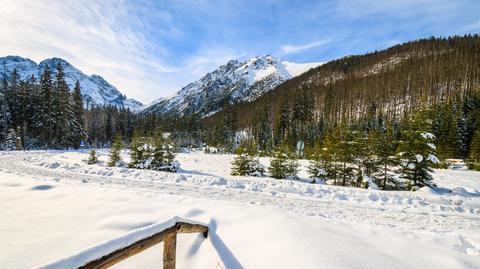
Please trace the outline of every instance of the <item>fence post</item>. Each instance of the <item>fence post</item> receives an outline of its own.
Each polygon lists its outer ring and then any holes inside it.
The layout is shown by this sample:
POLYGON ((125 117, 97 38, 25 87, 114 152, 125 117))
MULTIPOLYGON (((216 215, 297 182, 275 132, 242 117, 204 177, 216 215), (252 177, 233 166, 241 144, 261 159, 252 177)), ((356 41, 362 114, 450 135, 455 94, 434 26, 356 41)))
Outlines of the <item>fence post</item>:
POLYGON ((176 259, 176 243, 177 235, 176 231, 174 231, 167 235, 164 241, 163 265, 163 269, 175 269, 176 259))

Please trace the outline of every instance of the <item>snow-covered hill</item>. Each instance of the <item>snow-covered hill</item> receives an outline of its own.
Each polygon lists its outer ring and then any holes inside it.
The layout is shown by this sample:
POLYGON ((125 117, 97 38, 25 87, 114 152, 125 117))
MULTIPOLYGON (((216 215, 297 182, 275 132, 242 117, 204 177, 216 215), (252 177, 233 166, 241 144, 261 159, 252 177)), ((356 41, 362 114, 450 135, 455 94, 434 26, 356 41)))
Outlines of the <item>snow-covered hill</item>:
POLYGON ((206 75, 200 79, 187 85, 171 97, 158 99, 150 105, 143 109, 141 113, 148 114, 152 113, 163 114, 171 114, 186 115, 194 113, 199 113, 204 116, 209 115, 218 111, 226 100, 232 103, 255 100, 281 83, 308 70, 321 64, 322 63, 310 63, 302 64, 287 62, 270 55, 255 57, 245 61, 232 60, 206 75))
POLYGON ((120 92, 117 88, 109 83, 104 79, 101 76, 95 75, 88 76, 63 59, 59 58, 52 58, 44 60, 38 64, 29 59, 16 56, 0 57, 0 75, 6 74, 8 77, 15 68, 18 72, 22 80, 33 75, 38 80, 47 65, 51 69, 54 76, 56 72, 55 68, 57 64, 61 64, 65 71, 65 78, 71 90, 73 88, 76 81, 79 80, 84 98, 86 106, 107 104, 122 107, 129 108, 136 111, 143 105, 141 103, 133 99, 127 99, 125 95, 120 92))

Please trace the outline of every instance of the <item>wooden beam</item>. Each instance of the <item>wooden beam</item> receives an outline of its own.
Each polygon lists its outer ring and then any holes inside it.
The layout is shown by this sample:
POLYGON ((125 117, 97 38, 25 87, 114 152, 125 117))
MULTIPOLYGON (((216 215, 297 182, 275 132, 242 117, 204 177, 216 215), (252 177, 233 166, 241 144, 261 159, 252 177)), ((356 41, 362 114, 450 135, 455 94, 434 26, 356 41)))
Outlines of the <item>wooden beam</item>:
POLYGON ((78 268, 81 269, 101 269, 108 268, 122 261, 147 249, 162 242, 165 242, 164 247, 164 266, 169 266, 173 263, 173 267, 163 267, 170 269, 175 268, 175 259, 176 233, 203 233, 206 238, 208 235, 208 227, 203 225, 184 222, 176 222, 175 225, 151 236, 140 240, 126 247, 114 251, 96 260, 88 262, 88 263, 78 268), (167 259, 165 259, 168 253, 168 263, 166 264, 167 259), (173 257, 173 261, 172 263, 171 257, 173 257), (173 245, 173 252, 171 248, 173 245), (167 254, 167 248, 168 246, 168 252, 167 254))
POLYGON ((163 269, 175 269, 176 259, 176 244, 177 234, 175 233, 171 233, 166 236, 164 243, 163 262, 163 269))

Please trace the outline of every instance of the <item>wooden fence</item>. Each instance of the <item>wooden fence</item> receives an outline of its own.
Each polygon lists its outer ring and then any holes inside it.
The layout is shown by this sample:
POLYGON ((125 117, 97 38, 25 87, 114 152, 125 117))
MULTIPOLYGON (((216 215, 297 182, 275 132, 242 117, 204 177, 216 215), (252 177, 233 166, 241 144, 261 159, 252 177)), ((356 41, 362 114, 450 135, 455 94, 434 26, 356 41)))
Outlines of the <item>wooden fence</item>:
MULTIPOLYGON (((176 248, 177 234, 182 233, 202 233, 206 238, 208 235, 208 227, 205 225, 185 220, 179 218, 175 218, 158 226, 163 230, 156 231, 143 238, 139 238, 138 234, 142 235, 142 233, 137 233, 136 240, 132 243, 125 245, 108 242, 84 251, 71 257, 66 258, 48 265, 43 266, 38 268, 72 268, 93 269, 108 268, 159 243, 164 242, 163 265, 163 269, 174 269, 176 262, 176 248), (106 249, 116 249, 107 253, 96 251, 96 248, 102 249, 102 246, 110 246, 106 249), (81 257, 92 257, 93 252, 93 257, 98 256, 94 259, 85 261, 76 261, 81 257), (73 259, 74 263, 68 263, 73 259), (119 244, 122 247, 116 248, 119 244)), ((115 239, 121 241, 122 237, 115 239)), ((124 237, 128 238, 128 235, 124 237)))

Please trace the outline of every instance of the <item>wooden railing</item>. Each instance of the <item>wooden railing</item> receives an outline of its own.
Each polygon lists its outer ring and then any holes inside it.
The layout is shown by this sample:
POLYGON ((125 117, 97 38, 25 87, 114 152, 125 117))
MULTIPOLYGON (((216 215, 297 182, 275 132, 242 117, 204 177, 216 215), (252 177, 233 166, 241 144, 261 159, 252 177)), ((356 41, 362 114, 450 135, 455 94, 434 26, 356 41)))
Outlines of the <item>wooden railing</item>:
MULTIPOLYGON (((72 264, 74 268, 91 269, 108 268, 159 243, 164 242, 163 265, 163 269, 174 269, 176 262, 176 248, 177 234, 182 233, 202 233, 206 238, 208 235, 208 228, 206 225, 175 218, 159 226, 164 229, 150 234, 146 237, 137 240, 127 245, 122 245, 122 237, 116 239, 116 242, 107 242, 99 246, 84 251, 71 257, 63 259, 54 263, 40 267, 41 268, 57 268, 66 266, 71 269, 72 264), (102 253, 101 249, 108 249, 115 248, 116 244, 122 246, 108 253, 102 253), (78 262, 83 257, 96 256, 100 256, 88 261, 78 262), (69 259, 75 261, 69 263, 69 259), (98 254, 99 249, 101 254, 98 254)), ((136 238, 140 234, 137 231, 136 238)))

